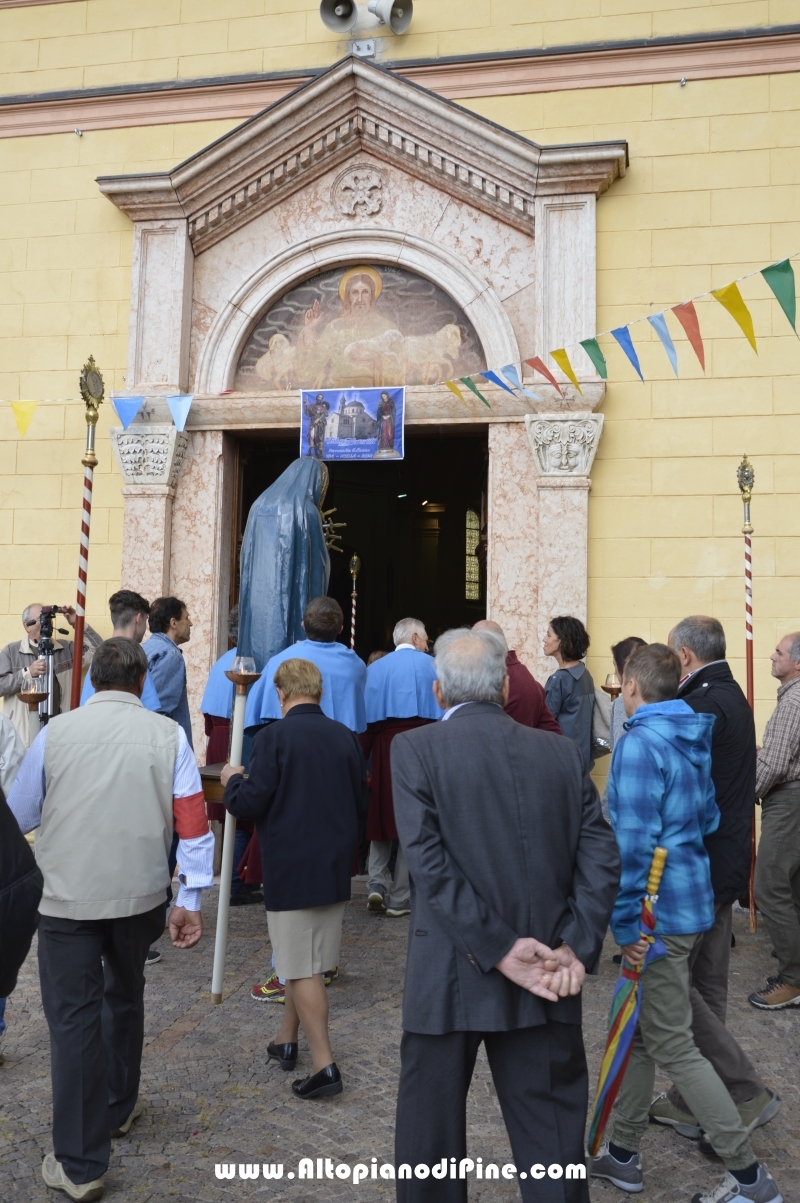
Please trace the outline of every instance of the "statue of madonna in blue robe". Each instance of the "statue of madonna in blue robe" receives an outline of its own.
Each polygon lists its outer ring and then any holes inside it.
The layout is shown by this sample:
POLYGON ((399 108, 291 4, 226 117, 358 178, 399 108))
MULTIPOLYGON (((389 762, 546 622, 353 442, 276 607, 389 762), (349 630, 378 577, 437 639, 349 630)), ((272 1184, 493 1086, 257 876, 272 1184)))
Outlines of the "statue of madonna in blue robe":
POLYGON ((309 600, 327 593, 330 571, 329 553, 325 543, 319 506, 322 494, 322 467, 315 459, 304 457, 293 462, 282 474, 253 504, 248 517, 241 554, 240 627, 238 655, 254 657, 258 671, 262 671, 272 656, 304 637, 302 622, 304 610, 309 600))

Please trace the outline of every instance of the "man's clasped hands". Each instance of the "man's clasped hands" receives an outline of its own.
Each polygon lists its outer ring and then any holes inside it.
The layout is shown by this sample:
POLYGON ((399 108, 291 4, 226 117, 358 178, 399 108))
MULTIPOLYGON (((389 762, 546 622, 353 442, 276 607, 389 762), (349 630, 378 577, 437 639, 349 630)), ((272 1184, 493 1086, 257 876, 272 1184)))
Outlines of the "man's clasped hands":
POLYGON ((554 950, 533 938, 518 938, 507 954, 497 963, 496 968, 513 982, 532 993, 549 1001, 555 1001, 580 992, 585 976, 585 967, 568 945, 563 944, 554 950))

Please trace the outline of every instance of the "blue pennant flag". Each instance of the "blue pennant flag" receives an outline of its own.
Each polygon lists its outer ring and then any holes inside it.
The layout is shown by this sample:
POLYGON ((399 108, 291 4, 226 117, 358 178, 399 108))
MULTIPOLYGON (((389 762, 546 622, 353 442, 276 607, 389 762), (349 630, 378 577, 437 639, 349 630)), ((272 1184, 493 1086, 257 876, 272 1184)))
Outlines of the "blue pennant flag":
POLYGON ((174 423, 177 429, 182 432, 185 427, 189 412, 193 403, 194 395, 173 395, 166 398, 174 423))
POLYGON ((495 372, 487 370, 488 371, 477 373, 486 379, 502 388, 513 396, 514 396, 514 392, 495 372))
POLYGON ((664 348, 672 366, 675 376, 678 377, 678 372, 677 353, 666 323, 665 315, 662 312, 648 317, 648 322, 656 332, 664 348))
POLYGON ((611 330, 611 333, 623 350, 637 373, 641 381, 644 382, 637 354, 632 342, 629 330, 627 326, 611 330))
POLYGON ((145 401, 145 396, 132 397, 134 396, 112 396, 112 403, 124 429, 127 430, 140 411, 145 401))
POLYGON ((500 369, 502 375, 518 390, 525 395, 537 400, 542 400, 541 396, 523 387, 515 364, 510 364, 500 369))

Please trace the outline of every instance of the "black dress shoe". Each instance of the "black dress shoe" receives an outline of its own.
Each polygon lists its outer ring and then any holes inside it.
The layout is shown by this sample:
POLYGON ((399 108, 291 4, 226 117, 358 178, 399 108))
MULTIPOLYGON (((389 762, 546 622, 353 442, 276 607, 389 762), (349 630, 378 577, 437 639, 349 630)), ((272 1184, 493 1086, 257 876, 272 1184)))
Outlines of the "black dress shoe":
POLYGON ((297 1060, 298 1052, 298 1045, 296 1042, 279 1044, 274 1042, 270 1042, 267 1049, 268 1055, 268 1059, 273 1059, 277 1060, 284 1071, 288 1071, 294 1069, 297 1060))
POLYGON ((304 1099, 310 1099, 335 1095, 342 1092, 343 1086, 340 1073, 335 1063, 332 1063, 317 1073, 295 1081, 292 1086, 292 1090, 297 1097, 304 1099))
POLYGON ((263 894, 260 892, 251 892, 247 891, 230 896, 230 906, 234 907, 251 905, 263 902, 263 894))

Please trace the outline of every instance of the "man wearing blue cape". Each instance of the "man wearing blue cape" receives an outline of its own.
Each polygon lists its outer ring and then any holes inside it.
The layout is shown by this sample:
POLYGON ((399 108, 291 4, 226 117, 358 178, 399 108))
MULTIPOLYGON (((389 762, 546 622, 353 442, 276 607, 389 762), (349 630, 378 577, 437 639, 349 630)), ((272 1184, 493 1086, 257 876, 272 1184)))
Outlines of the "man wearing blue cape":
POLYGON ((394 872, 389 870, 392 847, 398 836, 394 815, 391 775, 390 746, 396 734, 440 719, 443 713, 433 695, 433 683, 436 678, 435 662, 427 653, 428 639, 424 624, 419 619, 405 618, 396 623, 393 634, 395 651, 375 661, 368 669, 365 699, 368 730, 360 737, 365 756, 372 756, 369 810, 365 835, 370 842, 368 870, 368 907, 370 911, 384 912, 390 917, 400 917, 410 913, 410 888, 408 867, 402 849, 398 843, 394 872))
MULTIPOLYGON (((234 646, 219 658, 211 668, 201 703, 201 709, 205 722, 205 733, 208 738, 206 753, 206 766, 225 762, 228 758, 231 719, 234 697, 234 685, 224 674, 231 670, 238 648, 234 646)), ((235 906, 253 904, 263 901, 263 894, 255 889, 261 882, 260 853, 256 845, 253 856, 245 855, 253 838, 254 826, 253 821, 238 819, 236 825, 233 867, 230 897, 230 905, 235 906), (244 875, 239 871, 245 869, 244 875)), ((238 640, 239 606, 234 606, 228 614, 228 638, 235 646, 238 640)), ((207 801, 207 818, 224 824, 226 812, 222 802, 207 801)))

